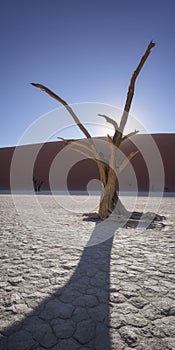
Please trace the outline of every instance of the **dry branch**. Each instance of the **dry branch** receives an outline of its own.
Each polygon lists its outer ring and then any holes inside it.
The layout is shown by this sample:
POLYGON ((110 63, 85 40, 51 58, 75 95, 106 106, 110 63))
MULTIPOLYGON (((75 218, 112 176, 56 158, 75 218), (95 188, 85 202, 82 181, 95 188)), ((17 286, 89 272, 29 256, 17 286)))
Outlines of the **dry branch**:
POLYGON ((32 83, 30 84, 40 89, 45 92, 53 98, 62 104, 67 110, 71 115, 77 125, 87 138, 91 138, 91 136, 88 131, 80 121, 79 119, 72 109, 67 103, 66 101, 65 101, 56 94, 49 89, 45 86, 41 84, 36 83, 32 83))
MULTIPOLYGON (((31 85, 40 89, 45 92, 60 103, 65 107, 72 117, 77 125, 87 138, 90 140, 92 149, 94 153, 94 158, 100 158, 97 150, 94 143, 92 138, 89 132, 88 131, 80 121, 79 119, 72 109, 67 103, 66 101, 65 101, 52 91, 45 86, 41 84, 35 83, 31 83, 31 85)), ((105 169, 103 164, 99 161, 97 161, 97 163, 99 170, 101 181, 104 187, 106 180, 105 169)))
MULTIPOLYGON (((155 43, 151 41, 148 46, 138 65, 131 78, 130 83, 128 90, 127 96, 124 108, 124 111, 122 115, 120 124, 119 128, 119 132, 122 134, 128 118, 128 116, 130 109, 132 100, 134 95, 135 83, 138 76, 141 70, 151 51, 151 50, 155 45, 155 43)), ((116 131, 113 138, 114 143, 115 145, 119 136, 118 133, 118 131, 116 131)))
POLYGON ((63 141, 64 141, 64 143, 68 144, 72 143, 76 141, 75 139, 66 139, 61 137, 57 137, 57 139, 59 139, 63 141))
POLYGON ((86 158, 95 160, 94 157, 90 156, 89 157, 89 153, 88 155, 87 153, 82 151, 82 150, 77 149, 73 147, 73 148, 70 149, 72 150, 79 153, 83 154, 86 158))
POLYGON ((116 132, 117 129, 118 131, 118 125, 116 121, 115 121, 111 118, 106 115, 98 114, 98 116, 100 116, 104 118, 105 118, 108 123, 112 124, 116 132))
POLYGON ((124 136, 121 141, 122 142, 131 137, 135 135, 140 131, 136 130, 133 132, 129 133, 129 134, 124 136))
POLYGON ((131 152, 127 158, 127 160, 126 158, 118 168, 117 175, 119 175, 125 168, 133 157, 137 156, 135 155, 139 153, 139 151, 135 151, 131 152))
POLYGON ((108 134, 107 133, 107 138, 109 143, 113 145, 113 141, 112 137, 108 134))
POLYGON ((77 141, 79 140, 69 139, 65 139, 61 137, 56 137, 59 139, 60 139, 66 143, 66 144, 80 147, 87 149, 88 151, 94 154, 94 151, 91 149, 92 148, 80 142, 77 141))

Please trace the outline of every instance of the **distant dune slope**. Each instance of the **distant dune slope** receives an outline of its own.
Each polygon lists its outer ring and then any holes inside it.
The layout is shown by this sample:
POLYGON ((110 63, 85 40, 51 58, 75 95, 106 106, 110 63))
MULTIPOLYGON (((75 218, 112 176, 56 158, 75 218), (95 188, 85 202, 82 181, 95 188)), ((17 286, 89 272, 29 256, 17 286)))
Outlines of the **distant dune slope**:
MULTIPOLYGON (((75 156, 71 150, 66 152, 66 159, 64 162, 64 157, 58 159, 60 153, 64 148, 64 143, 60 141, 47 143, 42 146, 35 160, 33 171, 33 175, 38 179, 42 180, 43 184, 41 188, 42 191, 50 189, 49 178, 50 170, 53 170, 52 166, 54 162, 54 171, 55 173, 52 185, 56 190, 64 190, 67 185, 69 190, 75 190, 86 191, 88 182, 94 179, 98 179, 98 170, 96 164, 93 160, 87 159, 78 161, 79 157, 75 163, 68 172, 66 176, 66 181, 64 181, 64 170, 65 164, 75 156)), ((169 192, 175 192, 175 161, 174 157, 175 151, 175 134, 153 134, 152 136, 159 150, 163 163, 165 175, 165 190, 169 192)), ((149 188, 149 170, 140 151, 131 162, 132 167, 128 166, 123 172, 118 180, 121 181, 121 190, 135 190, 135 183, 130 175, 130 174, 134 172, 139 191, 147 191, 149 188)), ((0 148, 0 190, 10 190, 10 172, 11 162, 15 148, 16 147, 0 148)), ((135 142, 143 147, 147 147, 150 142, 149 139, 149 135, 143 134, 133 136, 132 140, 127 140, 122 144, 121 149, 122 152, 127 155, 136 149, 135 142)), ((20 155, 19 166, 23 175, 27 180, 27 176, 24 167, 27 157, 28 157, 37 152, 39 145, 28 145, 24 146, 20 146, 20 155)), ((156 162, 156 155, 151 150, 147 157, 156 162)), ((104 145, 103 150, 104 155, 108 156, 107 148, 104 145)), ((157 190, 156 175, 155 176, 155 182, 153 190, 157 190)), ((21 189, 27 186, 28 179, 25 183, 26 185, 21 184, 21 189)), ((98 189, 95 184, 91 186, 93 190, 98 189)))

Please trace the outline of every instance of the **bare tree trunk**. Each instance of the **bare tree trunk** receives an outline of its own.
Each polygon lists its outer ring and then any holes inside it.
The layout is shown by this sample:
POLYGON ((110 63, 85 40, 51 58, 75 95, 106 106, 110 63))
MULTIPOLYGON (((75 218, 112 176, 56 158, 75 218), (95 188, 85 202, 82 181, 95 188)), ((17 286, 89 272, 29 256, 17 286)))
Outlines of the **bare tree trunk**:
MULTIPOLYGON (((152 49, 156 45, 151 41, 147 48, 131 78, 126 100, 124 110, 119 127, 116 123, 114 124, 110 117, 103 116, 109 123, 114 125, 115 129, 115 133, 113 139, 109 138, 109 141, 112 146, 111 148, 109 164, 107 180, 106 185, 105 183, 103 194, 100 202, 99 209, 99 217, 103 220, 106 218, 115 210, 116 214, 123 215, 128 215, 127 211, 122 204, 116 192, 117 172, 116 163, 117 155, 117 151, 120 146, 121 142, 127 137, 125 135, 123 138, 123 133, 128 117, 131 105, 132 100, 134 95, 135 82, 142 68, 152 49)), ((138 133, 136 131, 131 134, 138 133)))
POLYGON ((108 180, 102 192, 101 198, 100 199, 99 210, 98 212, 100 219, 104 220, 106 218, 114 212, 115 212, 116 215, 123 215, 128 216, 128 212, 121 202, 118 196, 117 191, 117 176, 115 171, 109 168, 108 173, 108 180))

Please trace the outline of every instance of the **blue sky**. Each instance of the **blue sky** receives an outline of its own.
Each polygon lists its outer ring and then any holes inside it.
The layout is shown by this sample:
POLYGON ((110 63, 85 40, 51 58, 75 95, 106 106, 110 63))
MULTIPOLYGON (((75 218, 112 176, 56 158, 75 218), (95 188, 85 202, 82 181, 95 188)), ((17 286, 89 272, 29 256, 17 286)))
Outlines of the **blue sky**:
POLYGON ((95 102, 113 105, 122 109, 124 104, 130 78, 150 40, 154 40, 156 44, 137 81, 131 112, 150 132, 175 133, 174 99, 175 59, 175 4, 174 0, 86 0, 2 0, 0 6, 0 17, 1 77, 0 94, 1 98, 0 113, 1 122, 0 135, 0 147, 16 145, 20 137, 29 125, 42 115, 58 107, 58 103, 45 94, 31 86, 29 82, 38 82, 46 85, 56 92, 69 103, 88 102, 95 102))

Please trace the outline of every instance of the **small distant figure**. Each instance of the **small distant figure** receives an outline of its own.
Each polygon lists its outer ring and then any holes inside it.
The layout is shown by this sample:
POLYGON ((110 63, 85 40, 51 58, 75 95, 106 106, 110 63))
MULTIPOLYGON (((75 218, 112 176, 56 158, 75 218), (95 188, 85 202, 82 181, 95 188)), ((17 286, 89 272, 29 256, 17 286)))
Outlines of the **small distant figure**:
POLYGON ((44 182, 42 180, 38 179, 33 176, 33 184, 35 192, 40 192, 42 186, 44 182))

